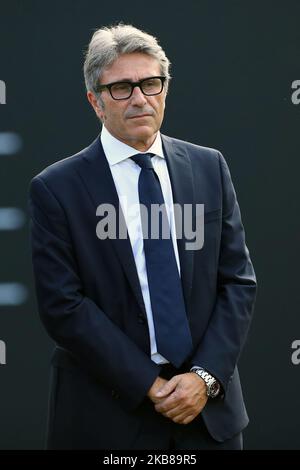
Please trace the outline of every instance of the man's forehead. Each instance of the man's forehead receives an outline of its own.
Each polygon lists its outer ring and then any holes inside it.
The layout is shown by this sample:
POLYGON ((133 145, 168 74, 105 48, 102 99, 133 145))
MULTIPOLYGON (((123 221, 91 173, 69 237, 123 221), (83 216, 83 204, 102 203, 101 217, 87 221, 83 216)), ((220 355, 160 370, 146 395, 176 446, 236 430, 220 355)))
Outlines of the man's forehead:
POLYGON ((158 74, 160 73, 160 65, 157 59, 147 54, 143 53, 130 53, 128 54, 122 54, 111 64, 103 71, 103 77, 108 78, 112 77, 117 79, 124 80, 129 80, 136 79, 138 75, 142 75, 137 78, 143 78, 158 74))

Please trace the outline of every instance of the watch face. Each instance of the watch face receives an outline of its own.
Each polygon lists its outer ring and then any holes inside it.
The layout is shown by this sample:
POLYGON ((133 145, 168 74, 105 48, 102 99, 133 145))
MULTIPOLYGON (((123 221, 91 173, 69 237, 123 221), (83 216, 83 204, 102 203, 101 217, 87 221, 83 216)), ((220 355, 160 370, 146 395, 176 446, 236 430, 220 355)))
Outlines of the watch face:
POLYGON ((216 380, 211 386, 210 389, 210 396, 213 397, 217 396, 219 392, 220 388, 220 386, 216 380))

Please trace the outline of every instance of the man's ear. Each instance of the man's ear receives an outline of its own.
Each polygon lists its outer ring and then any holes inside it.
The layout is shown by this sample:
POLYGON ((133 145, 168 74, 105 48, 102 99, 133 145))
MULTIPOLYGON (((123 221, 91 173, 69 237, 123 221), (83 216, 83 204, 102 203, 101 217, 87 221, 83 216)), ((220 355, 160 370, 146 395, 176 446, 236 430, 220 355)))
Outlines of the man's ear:
POLYGON ((88 100, 92 106, 96 114, 101 121, 103 121, 104 117, 104 112, 103 108, 99 102, 94 94, 90 91, 88 91, 87 94, 87 98, 88 100))

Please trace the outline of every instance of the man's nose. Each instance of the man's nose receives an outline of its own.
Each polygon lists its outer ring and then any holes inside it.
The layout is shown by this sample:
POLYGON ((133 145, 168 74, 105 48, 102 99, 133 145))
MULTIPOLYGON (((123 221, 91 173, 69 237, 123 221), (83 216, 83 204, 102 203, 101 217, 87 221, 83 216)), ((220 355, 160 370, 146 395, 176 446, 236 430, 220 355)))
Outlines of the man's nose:
POLYGON ((133 105, 140 106, 144 106, 147 102, 145 95, 142 93, 141 89, 137 86, 135 86, 132 93, 131 98, 131 102, 133 105))

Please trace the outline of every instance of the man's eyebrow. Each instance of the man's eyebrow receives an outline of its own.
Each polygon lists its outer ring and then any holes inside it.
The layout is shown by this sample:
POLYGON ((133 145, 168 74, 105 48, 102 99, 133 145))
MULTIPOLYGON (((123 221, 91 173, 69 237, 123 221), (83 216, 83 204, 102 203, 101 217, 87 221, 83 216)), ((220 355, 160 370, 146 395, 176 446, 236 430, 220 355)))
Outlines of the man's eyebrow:
POLYGON ((124 78, 116 80, 113 82, 121 82, 126 81, 127 82, 134 81, 130 78, 124 78))
MULTIPOLYGON (((121 78, 123 79, 119 79, 108 82, 111 83, 126 82, 130 82, 134 83, 136 81, 130 78, 121 78)), ((139 79, 138 82, 142 80, 155 77, 155 75, 146 75, 148 76, 139 79)))

